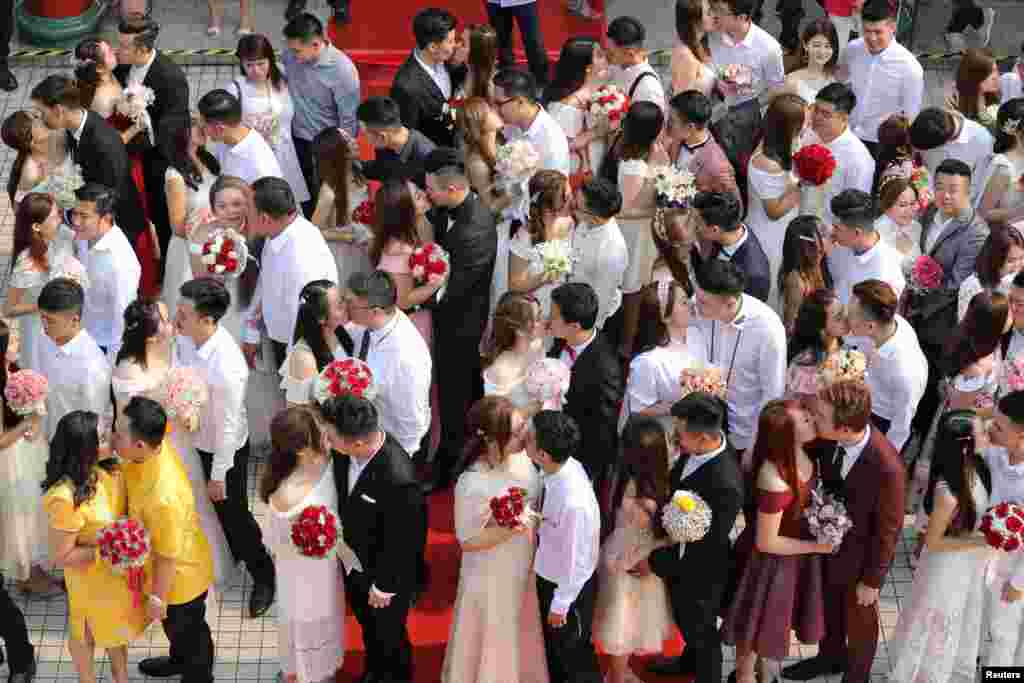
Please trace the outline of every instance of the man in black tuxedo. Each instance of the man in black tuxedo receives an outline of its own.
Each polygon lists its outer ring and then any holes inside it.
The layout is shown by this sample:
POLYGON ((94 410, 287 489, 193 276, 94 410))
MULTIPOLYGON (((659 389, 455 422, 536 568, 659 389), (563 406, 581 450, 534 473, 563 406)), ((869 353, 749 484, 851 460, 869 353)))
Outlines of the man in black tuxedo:
POLYGON ((497 251, 497 236, 494 215, 472 191, 462 168, 458 166, 454 149, 437 149, 427 161, 426 191, 434 207, 432 218, 437 243, 446 250, 450 259, 450 273, 443 293, 434 306, 435 367, 440 378, 439 393, 442 437, 436 460, 435 480, 428 490, 444 488, 451 482, 454 467, 462 452, 465 416, 471 406, 483 393, 479 347, 489 316, 490 288, 497 251))
POLYGON ((417 47, 396 73, 390 93, 391 98, 399 105, 403 124, 410 129, 418 130, 440 147, 455 147, 454 116, 449 103, 455 91, 465 79, 467 69, 464 64, 467 52, 465 48, 456 51, 456 18, 446 10, 435 8, 425 8, 414 17, 413 26, 417 47))
POLYGON ((425 552, 427 533, 427 509, 411 458, 395 439, 380 429, 377 409, 371 401, 349 395, 328 400, 321 408, 328 439, 335 451, 334 470, 340 516, 344 521, 344 540, 358 560, 358 566, 346 566, 345 588, 349 603, 362 629, 367 654, 366 669, 359 683, 409 683, 413 680, 412 651, 406 623, 410 607, 427 583, 425 552))
POLYGON ((732 561, 729 535, 743 502, 744 484, 737 454, 724 436, 725 407, 719 399, 702 392, 695 392, 678 401, 671 410, 675 422, 675 438, 681 451, 671 466, 669 491, 688 490, 697 494, 710 506, 712 513, 711 527, 702 540, 687 544, 683 550, 678 544, 652 552, 648 562, 637 566, 633 573, 641 575, 651 571, 666 580, 674 617, 686 643, 683 657, 656 661, 650 670, 665 675, 695 675, 694 683, 720 683, 722 679, 722 652, 717 620, 732 561))
POLYGON ((49 130, 65 130, 68 151, 74 162, 80 166, 83 179, 86 183, 96 183, 114 189, 117 195, 115 210, 116 223, 124 232, 130 243, 134 244, 140 232, 148 227, 137 189, 131 177, 127 152, 119 133, 97 114, 83 109, 80 103, 80 93, 74 81, 66 76, 54 74, 45 78, 32 89, 31 101, 49 130))
POLYGON ((769 262, 758 237, 740 221, 742 208, 739 198, 729 193, 717 192, 699 192, 693 200, 695 226, 698 238, 711 246, 709 251, 705 256, 697 244, 691 249, 691 258, 697 272, 705 260, 714 259, 728 260, 737 266, 747 277, 744 293, 766 302, 772 287, 769 262))
POLYGON ((552 292, 549 331, 557 340, 548 355, 553 358, 559 358, 571 368, 571 379, 563 411, 578 423, 583 434, 579 457, 600 496, 604 482, 615 462, 618 450, 617 422, 624 389, 623 367, 618 356, 596 325, 599 308, 598 298, 593 288, 587 283, 570 283, 559 286, 552 292))
MULTIPOLYGON (((0 580, 0 636, 6 645, 9 658, 9 683, 30 683, 35 676, 36 670, 35 651, 30 642, 25 619, 22 612, 13 601, 0 580)), ((0 664, 3 664, 3 652, 0 650, 0 664)))
MULTIPOLYGON (((136 17, 121 18, 119 26, 118 66, 113 73, 123 88, 134 81, 153 90, 154 102, 147 108, 152 124, 152 139, 146 131, 137 134, 128 144, 143 151, 144 178, 150 218, 156 229, 162 254, 166 254, 171 235, 164 179, 168 162, 160 151, 163 147, 155 137, 167 129, 162 122, 172 116, 187 117, 189 113, 189 86, 184 70, 169 58, 155 50, 155 45, 160 26, 150 18, 136 17)), ((161 259, 161 275, 167 260, 161 259)))

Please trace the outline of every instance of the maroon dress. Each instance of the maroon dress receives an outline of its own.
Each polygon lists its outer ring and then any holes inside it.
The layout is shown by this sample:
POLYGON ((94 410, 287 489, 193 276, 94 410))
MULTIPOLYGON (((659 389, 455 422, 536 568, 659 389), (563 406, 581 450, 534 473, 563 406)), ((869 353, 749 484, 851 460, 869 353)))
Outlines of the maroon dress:
MULTIPOLYGON (((762 657, 781 660, 789 654, 790 633, 794 630, 801 643, 818 643, 824 635, 825 627, 823 600, 822 556, 818 554, 778 555, 760 552, 755 547, 756 518, 750 521, 737 541, 737 555, 746 559, 731 605, 725 615, 721 629, 722 640, 731 645, 739 643, 750 647, 762 657)), ((757 510, 770 515, 784 510, 779 535, 807 540, 812 539, 802 515, 794 515, 791 509, 804 510, 818 478, 813 475, 810 481, 800 484, 799 498, 788 492, 773 492, 757 489, 757 510)))

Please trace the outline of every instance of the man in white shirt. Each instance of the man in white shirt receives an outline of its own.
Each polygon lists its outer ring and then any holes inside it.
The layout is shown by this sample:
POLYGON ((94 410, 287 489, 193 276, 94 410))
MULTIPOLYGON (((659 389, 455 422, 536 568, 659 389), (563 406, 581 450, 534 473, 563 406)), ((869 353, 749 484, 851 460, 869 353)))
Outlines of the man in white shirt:
POLYGON ((887 436, 897 450, 901 450, 911 435, 911 424, 928 382, 928 363, 918 341, 916 333, 907 321, 896 314, 898 299, 892 287, 882 280, 873 279, 858 283, 853 287, 850 301, 846 309, 851 335, 846 338, 846 345, 861 351, 868 357, 869 372, 866 380, 872 396, 872 421, 879 430, 887 436))
POLYGON ((828 257, 829 267, 834 280, 834 289, 841 303, 846 304, 849 300, 854 286, 865 280, 877 279, 890 284, 898 299, 906 284, 902 266, 903 254, 881 239, 875 224, 874 202, 867 192, 853 189, 842 192, 831 201, 831 211, 835 217, 832 227, 832 239, 835 245, 828 257))
POLYGON ((206 134, 214 144, 211 151, 221 165, 221 175, 236 176, 251 184, 258 179, 266 176, 283 177, 281 167, 273 150, 258 131, 242 125, 242 105, 236 96, 223 89, 215 89, 205 94, 198 103, 202 126, 206 134))
POLYGON ((913 121, 921 109, 924 90, 923 68, 915 56, 895 40, 896 22, 887 0, 872 0, 862 9, 862 17, 864 36, 849 43, 841 55, 840 65, 845 66, 849 74, 848 82, 858 100, 850 119, 850 125, 855 135, 864 142, 873 155, 877 156, 878 130, 881 123, 894 114, 902 114, 913 121))
POLYGON ((1021 45, 1021 55, 1017 60, 1013 68, 1000 76, 1000 88, 1001 96, 1000 100, 1001 104, 1005 104, 1008 100, 1024 96, 1024 63, 1024 45, 1021 45))
POLYGON ((273 563, 263 544, 261 531, 248 507, 247 487, 250 450, 245 398, 249 369, 236 341, 219 323, 231 305, 230 294, 220 281, 210 278, 201 278, 187 282, 182 286, 174 323, 178 332, 178 360, 184 366, 194 368, 207 383, 209 398, 202 410, 199 430, 193 438, 208 480, 208 491, 235 559, 244 562, 255 583, 249 602, 250 617, 257 618, 268 610, 275 596, 275 577, 273 563))
POLYGON ((556 170, 568 176, 570 172, 570 159, 568 141, 562 127, 537 102, 537 87, 535 79, 528 73, 514 69, 504 69, 494 77, 494 92, 492 104, 505 123, 506 139, 524 138, 531 143, 541 159, 540 169, 556 170))
POLYGON ((948 159, 956 159, 964 162, 970 170, 971 179, 969 196, 972 206, 976 204, 984 189, 986 165, 992 153, 994 141, 990 132, 980 124, 951 109, 933 107, 925 109, 914 119, 910 129, 910 137, 913 147, 921 154, 935 185, 939 164, 948 159))
POLYGON ((645 27, 635 18, 628 16, 619 16, 609 24, 607 32, 608 41, 606 51, 609 64, 609 79, 628 97, 631 104, 640 101, 653 102, 666 114, 666 97, 660 77, 648 61, 648 53, 644 46, 646 35, 645 27))
POLYGON ((819 91, 811 110, 812 137, 831 150, 836 161, 837 168, 823 190, 825 212, 821 217, 827 226, 832 225, 836 219, 831 210, 831 200, 845 190, 852 189, 867 193, 871 192, 876 165, 875 160, 863 142, 854 135, 848 126, 850 114, 858 100, 848 85, 840 83, 832 83, 819 91))
POLYGON ((379 407, 382 428, 394 437, 409 455, 415 456, 420 448, 420 442, 429 429, 431 418, 429 399, 432 371, 432 362, 429 350, 422 336, 403 311, 397 308, 397 288, 391 276, 385 270, 371 273, 355 273, 347 281, 349 316, 352 322, 347 328, 354 342, 355 356, 370 367, 377 392, 376 403, 379 407))
POLYGON ((544 493, 538 545, 534 562, 538 598, 544 629, 545 648, 552 682, 599 683, 602 679, 591 636, 600 541, 601 515, 593 487, 582 465, 574 458, 581 441, 580 429, 574 420, 561 412, 544 410, 533 416, 525 438, 526 453, 544 473, 544 493))
POLYGON ((245 343, 243 349, 251 368, 255 360, 259 340, 258 331, 261 318, 274 348, 276 368, 283 364, 294 335, 301 291, 310 282, 318 280, 338 281, 337 265, 319 229, 302 216, 288 182, 279 177, 263 177, 253 184, 253 210, 247 225, 250 236, 267 238, 262 254, 260 274, 243 333, 245 343))
POLYGON ((111 372, 110 362, 87 331, 82 327, 82 314, 84 303, 84 293, 80 284, 67 278, 57 278, 44 285, 38 300, 39 313, 45 336, 40 342, 38 371, 48 379, 46 427, 48 440, 54 436, 57 425, 63 416, 75 410, 91 411, 102 417, 110 414, 112 409, 110 388, 111 372))
POLYGON ((137 298, 141 267, 134 250, 122 231, 114 222, 115 199, 113 190, 100 184, 88 183, 75 192, 77 203, 72 212, 72 228, 75 234, 77 254, 87 273, 89 285, 85 292, 85 305, 82 317, 83 325, 103 351, 115 358, 120 347, 124 328, 124 309, 137 298))
POLYGON ((615 184, 605 178, 593 178, 577 191, 575 202, 575 211, 577 226, 572 245, 578 254, 570 281, 589 284, 597 295, 599 306, 596 328, 603 329, 606 322, 619 310, 622 300, 622 281, 628 262, 628 249, 615 217, 621 209, 621 194, 615 184))

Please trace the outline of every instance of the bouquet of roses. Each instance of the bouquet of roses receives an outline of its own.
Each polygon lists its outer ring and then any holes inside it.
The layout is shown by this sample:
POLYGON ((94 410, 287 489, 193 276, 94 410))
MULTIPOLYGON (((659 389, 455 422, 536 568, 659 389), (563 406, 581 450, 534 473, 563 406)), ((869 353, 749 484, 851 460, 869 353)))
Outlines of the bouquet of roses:
POLYGON ((838 548, 846 534, 854 526, 845 505, 839 498, 828 492, 819 484, 817 488, 812 490, 809 503, 803 514, 811 532, 819 543, 828 543, 838 548))
POLYGON ((372 199, 366 198, 353 210, 349 224, 343 226, 339 226, 338 230, 340 241, 358 245, 367 245, 372 238, 372 227, 375 217, 375 205, 372 199))
POLYGON ((727 385, 721 369, 715 366, 709 366, 701 368, 687 368, 682 370, 679 379, 683 397, 695 392, 701 392, 725 399, 727 391, 727 385))
POLYGON ((867 364, 866 356, 862 352, 851 349, 842 349, 837 352, 829 355, 819 368, 822 384, 827 385, 846 380, 863 380, 866 374, 867 364))
POLYGON ((536 361, 528 368, 525 383, 525 389, 530 400, 542 402, 542 409, 555 410, 561 410, 563 406, 565 395, 570 387, 571 373, 567 365, 556 358, 544 358, 536 361))
POLYGON ((294 520, 291 527, 291 539, 299 554, 306 557, 322 559, 329 557, 335 550, 339 540, 340 532, 340 526, 337 516, 328 507, 321 505, 312 505, 304 508, 294 520))
POLYGON ((496 151, 495 171, 501 181, 510 185, 529 180, 529 179, 539 167, 541 160, 540 156, 532 144, 524 139, 518 139, 499 146, 496 151))
POLYGON ((628 111, 630 104, 629 99, 618 86, 611 84, 603 86, 596 91, 592 97, 589 111, 596 125, 607 124, 608 128, 613 128, 619 124, 628 111))
POLYGON ((654 184, 656 207, 666 209, 687 209, 697 192, 694 175, 688 171, 669 166, 653 168, 651 175, 654 184))
POLYGON ((556 277, 566 276, 572 272, 574 260, 570 243, 566 240, 550 240, 535 246, 541 257, 545 274, 549 273, 556 277))
POLYGON ((723 96, 738 96, 748 94, 752 92, 753 72, 750 66, 738 64, 729 64, 718 68, 718 87, 723 96))
POLYGON ((982 518, 979 529, 984 534, 987 544, 994 549, 1009 552, 1017 551, 1021 549, 1024 538, 1024 508, 1015 503, 1003 502, 987 511, 982 518))
POLYGON ((66 210, 74 208, 78 202, 74 192, 85 184, 81 168, 78 164, 71 164, 66 169, 55 172, 38 187, 38 191, 51 194, 60 208, 66 210))
POLYGON ((1004 392, 1009 393, 1024 390, 1024 355, 1019 355, 1005 361, 1002 365, 1004 376, 1004 392))
POLYGON ((409 266, 416 285, 422 285, 428 282, 432 276, 446 277, 450 267, 450 260, 446 251, 435 242, 429 242, 416 247, 409 258, 409 266))
POLYGON ((820 144, 810 144, 799 149, 792 159, 795 171, 801 182, 816 187, 822 186, 830 180, 836 169, 837 165, 836 159, 829 148, 820 144))
POLYGON ((238 277, 244 272, 248 259, 248 250, 245 239, 240 233, 231 228, 217 230, 211 233, 203 245, 194 244, 190 245, 190 251, 194 254, 200 255, 202 263, 206 266, 207 273, 232 277, 238 277))
POLYGON ((510 487, 507 493, 490 499, 489 504, 494 521, 500 528, 516 528, 524 526, 540 515, 531 509, 528 502, 526 489, 519 487, 510 487))
POLYGON ((314 386, 314 398, 319 405, 332 398, 349 394, 372 401, 376 395, 376 387, 373 382, 373 375, 368 365, 364 362, 355 358, 349 358, 341 360, 335 360, 328 364, 318 376, 314 386))
POLYGON ((168 418, 180 424, 189 432, 198 431, 201 409, 207 403, 209 396, 208 389, 205 381, 193 368, 185 367, 175 367, 168 373, 166 406, 168 418))
POLYGON ((663 506, 661 519, 663 527, 673 541, 680 544, 680 558, 684 554, 685 544, 700 540, 706 535, 710 527, 712 519, 712 513, 710 507, 699 495, 692 491, 677 490, 673 495, 671 500, 663 506))
POLYGON ((918 197, 918 209, 919 213, 923 213, 933 201, 933 196, 931 190, 931 182, 929 173, 926 167, 921 165, 917 165, 913 169, 910 175, 909 180, 911 187, 915 189, 918 197))
POLYGON ((125 575, 129 587, 133 594, 133 602, 136 607, 140 606, 144 580, 144 568, 151 550, 150 535, 139 521, 126 517, 122 518, 99 530, 96 537, 100 557, 107 562, 115 573, 125 575))
POLYGON ((155 93, 151 88, 144 86, 140 83, 131 83, 123 89, 121 98, 115 103, 115 110, 135 122, 140 121, 147 112, 147 108, 155 102, 155 93))
POLYGON ((915 290, 919 291, 937 289, 942 283, 944 276, 943 267, 934 259, 927 255, 921 255, 915 261, 911 269, 910 287, 915 290))
POLYGON ((46 377, 36 371, 25 369, 10 374, 4 390, 4 398, 12 411, 20 416, 37 415, 46 415, 46 400, 48 393, 48 381, 46 377))

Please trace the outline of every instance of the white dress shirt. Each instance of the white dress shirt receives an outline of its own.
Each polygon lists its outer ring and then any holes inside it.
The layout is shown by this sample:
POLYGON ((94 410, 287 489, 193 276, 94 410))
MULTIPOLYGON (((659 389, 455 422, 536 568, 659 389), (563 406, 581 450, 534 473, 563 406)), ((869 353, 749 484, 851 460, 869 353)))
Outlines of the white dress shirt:
POLYGON ((209 480, 223 482, 228 471, 233 467, 235 453, 245 445, 249 438, 245 397, 249 368, 238 344, 228 331, 219 325, 216 331, 198 350, 189 338, 178 336, 176 346, 180 365, 194 368, 207 383, 209 397, 201 412, 199 428, 194 437, 194 444, 197 449, 213 454, 213 464, 209 480))
POLYGON ((781 398, 785 392, 786 358, 786 333, 781 319, 769 306, 749 295, 743 294, 739 313, 732 323, 726 324, 700 317, 694 320, 708 346, 706 356, 710 364, 720 368, 728 383, 726 401, 728 406, 731 442, 740 451, 753 446, 760 412, 768 401, 781 398))
POLYGON ((871 426, 869 425, 864 431, 862 435, 856 442, 849 444, 839 443, 838 446, 844 449, 843 458, 840 469, 840 476, 845 480, 863 452, 870 439, 871 433, 871 426))
POLYGON ((831 209, 831 200, 844 190, 855 189, 871 194, 876 165, 875 160, 862 141, 847 127, 838 137, 828 143, 823 143, 813 131, 809 132, 807 144, 821 143, 833 152, 837 165, 836 170, 824 187, 824 213, 822 218, 827 227, 833 225, 836 221, 831 209))
POLYGON ((660 77, 646 58, 641 63, 624 68, 616 65, 609 66, 609 80, 620 88, 624 94, 628 96, 631 89, 637 84, 629 103, 643 101, 655 103, 665 114, 666 110, 666 97, 660 77), (637 81, 641 74, 646 72, 654 75, 646 76, 637 81))
POLYGON ((752 24, 745 38, 736 44, 725 32, 713 32, 708 35, 708 42, 712 61, 716 70, 732 65, 744 65, 752 68, 752 79, 750 91, 744 94, 728 96, 725 101, 728 106, 732 107, 758 97, 764 92, 785 82, 785 75, 782 48, 775 38, 755 24, 752 24))
POLYGON ((628 251, 626 243, 616 220, 613 218, 602 225, 594 226, 584 223, 577 226, 572 235, 572 252, 577 255, 570 281, 587 283, 592 287, 597 295, 599 304, 597 327, 601 329, 606 321, 620 308, 622 296, 621 289, 625 272, 628 265, 628 251))
POLYGON ((728 442, 724 434, 722 434, 722 440, 720 445, 712 451, 701 455, 692 455, 688 457, 681 474, 680 480, 683 481, 697 472, 705 464, 723 453, 728 446, 728 442))
POLYGON ((127 306, 137 298, 141 267, 134 250, 126 237, 119 227, 115 225, 92 245, 81 239, 76 244, 77 255, 88 275, 89 285, 84 291, 83 325, 99 346, 104 347, 113 359, 120 348, 124 329, 124 312, 127 306))
MULTIPOLYGON (((420 449, 420 441, 429 429, 431 418, 429 396, 432 374, 432 361, 428 347, 422 336, 405 313, 397 309, 392 318, 383 328, 371 331, 366 361, 373 375, 373 381, 377 391, 375 402, 379 409, 382 430, 393 436, 411 456, 420 449)), ((350 323, 347 328, 353 339, 356 358, 361 348, 363 336, 367 329, 350 323)))
POLYGON ((872 351, 873 344, 864 338, 854 337, 847 338, 847 346, 863 351, 868 359, 866 379, 872 398, 872 412, 890 421, 890 427, 887 436, 897 450, 901 450, 910 435, 910 424, 926 386, 928 378, 928 364, 919 344, 916 333, 906 320, 897 315, 895 319, 897 326, 895 334, 880 347, 872 351))
POLYGON ((558 358, 571 369, 580 356, 596 338, 597 334, 596 328, 587 340, 581 344, 577 345, 570 345, 566 344, 558 358), (571 355, 569 351, 570 347, 573 352, 571 355))
POLYGON ((541 158, 540 169, 554 170, 561 172, 567 176, 570 174, 571 162, 568 141, 564 130, 558 122, 550 116, 546 110, 539 108, 537 115, 528 129, 524 131, 514 126, 506 126, 506 138, 510 140, 524 138, 532 144, 536 152, 541 158))
POLYGON ((414 50, 413 54, 416 61, 426 72, 441 92, 446 100, 452 98, 452 87, 451 78, 445 63, 436 64, 432 66, 423 60, 419 50, 414 50))
POLYGON ((920 152, 931 177, 931 181, 934 188, 936 170, 942 161, 948 158, 958 159, 966 163, 972 170, 971 187, 972 204, 976 204, 979 197, 984 188, 985 176, 984 170, 993 151, 994 140, 990 132, 982 125, 961 115, 956 115, 963 125, 957 137, 945 144, 934 149, 920 152))
POLYGON ((1024 96, 1024 86, 1017 66, 1012 70, 1000 76, 1001 105, 1011 99, 1018 98, 1024 96))
POLYGON ((596 571, 599 558, 600 512, 592 484, 581 464, 573 458, 569 458, 556 473, 544 476, 543 518, 539 530, 539 539, 534 565, 536 574, 556 585, 550 611, 561 616, 567 614, 584 586, 596 571))
POLYGON ((860 255, 848 247, 835 246, 828 258, 829 267, 834 279, 834 289, 841 303, 848 303, 854 286, 866 280, 873 279, 881 280, 891 285, 899 298, 906 284, 903 266, 904 255, 879 237, 878 243, 860 255))
POLYGON ((154 49, 149 59, 144 64, 138 65, 131 65, 128 78, 129 83, 136 83, 141 85, 147 76, 151 66, 155 60, 157 53, 155 49, 154 49))
POLYGON ((244 326, 243 336, 248 343, 259 343, 258 320, 261 314, 269 337, 279 343, 290 344, 293 339, 302 289, 310 282, 323 279, 338 283, 338 274, 336 262, 319 228, 297 213, 293 221, 280 233, 266 242, 262 253, 260 274, 252 304, 247 315, 249 323, 244 326))
POLYGON ((46 421, 48 440, 52 439, 61 418, 75 410, 93 411, 100 416, 107 415, 112 410, 110 398, 111 366, 109 360, 86 330, 82 329, 76 336, 62 346, 57 346, 47 335, 41 335, 39 343, 39 372, 48 379, 49 387, 46 403, 47 411, 46 421))
POLYGON ((245 137, 232 147, 224 143, 213 143, 211 151, 221 166, 221 175, 230 175, 239 177, 247 183, 251 184, 260 178, 269 176, 283 178, 283 173, 275 153, 259 132, 250 128, 245 137))
POLYGON ((874 55, 869 52, 862 38, 848 44, 841 57, 841 62, 847 66, 849 75, 848 82, 858 100, 850 118, 850 126, 856 136, 862 140, 878 142, 878 127, 891 115, 901 113, 913 121, 921 110, 924 90, 923 68, 915 56, 895 40, 883 51, 874 55))

